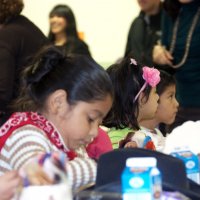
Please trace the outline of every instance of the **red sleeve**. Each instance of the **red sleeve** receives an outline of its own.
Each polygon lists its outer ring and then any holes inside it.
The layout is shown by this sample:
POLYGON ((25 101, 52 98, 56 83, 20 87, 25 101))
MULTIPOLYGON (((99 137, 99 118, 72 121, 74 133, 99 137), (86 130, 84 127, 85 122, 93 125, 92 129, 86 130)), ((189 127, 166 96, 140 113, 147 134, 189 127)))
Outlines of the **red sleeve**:
POLYGON ((98 136, 94 139, 92 143, 91 143, 87 146, 86 150, 89 156, 90 157, 96 159, 97 159, 101 156, 100 155, 112 150, 113 150, 112 145, 112 144, 108 135, 103 129, 99 128, 98 136))

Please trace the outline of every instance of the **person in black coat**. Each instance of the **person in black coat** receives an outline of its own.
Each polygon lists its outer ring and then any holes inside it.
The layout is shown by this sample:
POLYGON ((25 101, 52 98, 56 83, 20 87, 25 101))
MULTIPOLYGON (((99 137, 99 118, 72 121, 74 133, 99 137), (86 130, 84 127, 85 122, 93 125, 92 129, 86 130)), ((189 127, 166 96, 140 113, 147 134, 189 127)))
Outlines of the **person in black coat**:
POLYGON ((141 9, 140 13, 134 20, 131 25, 128 35, 126 47, 124 56, 128 56, 131 53, 137 61, 144 64, 144 65, 153 66, 153 62, 152 53, 154 45, 161 39, 161 21, 162 9, 162 5, 160 0, 147 0, 145 1, 141 0, 137 0, 139 5, 141 9))
POLYGON ((33 24, 30 20, 20 14, 23 9, 24 5, 22 0, 0 0, 0 73, 0 125, 6 120, 6 116, 11 112, 9 105, 14 98, 18 95, 19 91, 19 79, 20 73, 23 67, 28 65, 30 58, 44 45, 48 43, 47 39, 37 26, 33 24))
POLYGON ((50 28, 49 35, 49 40, 56 46, 67 54, 80 54, 88 56, 91 56, 88 46, 84 41, 80 39, 77 30, 75 17, 72 10, 69 6, 65 5, 56 5, 51 11, 49 15, 50 28))

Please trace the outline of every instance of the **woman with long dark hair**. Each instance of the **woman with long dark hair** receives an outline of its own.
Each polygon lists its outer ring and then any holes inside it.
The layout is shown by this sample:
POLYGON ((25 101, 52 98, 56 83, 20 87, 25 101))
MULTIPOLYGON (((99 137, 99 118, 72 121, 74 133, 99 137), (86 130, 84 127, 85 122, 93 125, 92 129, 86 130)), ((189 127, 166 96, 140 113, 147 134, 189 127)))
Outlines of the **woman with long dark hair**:
POLYGON ((53 44, 57 46, 68 54, 73 53, 79 54, 90 55, 89 49, 86 43, 82 40, 79 37, 76 26, 76 21, 73 12, 69 6, 65 5, 56 5, 51 11, 49 15, 50 28, 49 35, 49 39, 53 44))

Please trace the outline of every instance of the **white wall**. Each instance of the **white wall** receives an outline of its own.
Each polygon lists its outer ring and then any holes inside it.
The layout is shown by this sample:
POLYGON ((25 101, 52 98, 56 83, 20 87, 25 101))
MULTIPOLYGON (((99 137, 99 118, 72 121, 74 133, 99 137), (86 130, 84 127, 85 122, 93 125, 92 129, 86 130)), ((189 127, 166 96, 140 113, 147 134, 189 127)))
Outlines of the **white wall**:
POLYGON ((26 16, 39 26, 40 29, 47 35, 49 27, 48 20, 48 15, 50 11, 55 5, 60 3, 69 5, 72 9, 75 15, 78 27, 78 31, 84 32, 85 36, 85 40, 89 46, 92 54, 96 61, 104 65, 106 65, 115 62, 119 57, 123 56, 125 48, 128 31, 131 23, 135 16, 138 16, 139 8, 136 0, 24 0, 25 6, 23 13, 26 16))

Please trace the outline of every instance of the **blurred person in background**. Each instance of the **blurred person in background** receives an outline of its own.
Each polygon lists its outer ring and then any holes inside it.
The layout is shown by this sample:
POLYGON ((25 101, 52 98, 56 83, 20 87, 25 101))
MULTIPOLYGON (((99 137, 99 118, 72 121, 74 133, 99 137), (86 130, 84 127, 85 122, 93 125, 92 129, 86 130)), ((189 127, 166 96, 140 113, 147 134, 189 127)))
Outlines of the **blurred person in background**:
POLYGON ((76 54, 81 54, 89 56, 91 56, 88 46, 83 40, 79 38, 79 35, 77 30, 75 17, 73 12, 71 8, 69 6, 65 5, 56 5, 51 11, 49 15, 50 30, 49 33, 49 40, 55 45, 65 52, 67 54, 75 53, 76 54))
POLYGON ((195 121, 200 119, 200 50, 199 52, 200 46, 200 0, 165 0, 163 5, 165 10, 163 20, 162 33, 162 44, 155 46, 153 54, 154 61, 160 65, 167 65, 175 71, 175 75, 177 88, 177 99, 180 105, 180 107, 176 117, 175 123, 171 126, 171 130, 175 127, 180 125, 184 122, 190 120, 195 121))
POLYGON ((0 126, 4 123, 12 111, 9 107, 10 102, 16 97, 18 93, 19 83, 19 78, 22 68, 28 64, 29 60, 41 47, 47 43, 47 39, 37 26, 24 16, 20 14, 24 7, 23 0, 0 0, 0 72, 1 70, 0 77, 0 126))
POLYGON ((127 45, 126 44, 125 56, 129 55, 131 51, 137 61, 144 64, 148 66, 153 66, 152 55, 152 51, 155 44, 160 40, 161 36, 161 23, 162 5, 160 1, 161 0, 137 0, 141 10, 139 16, 136 17, 132 23, 128 34, 127 45))

